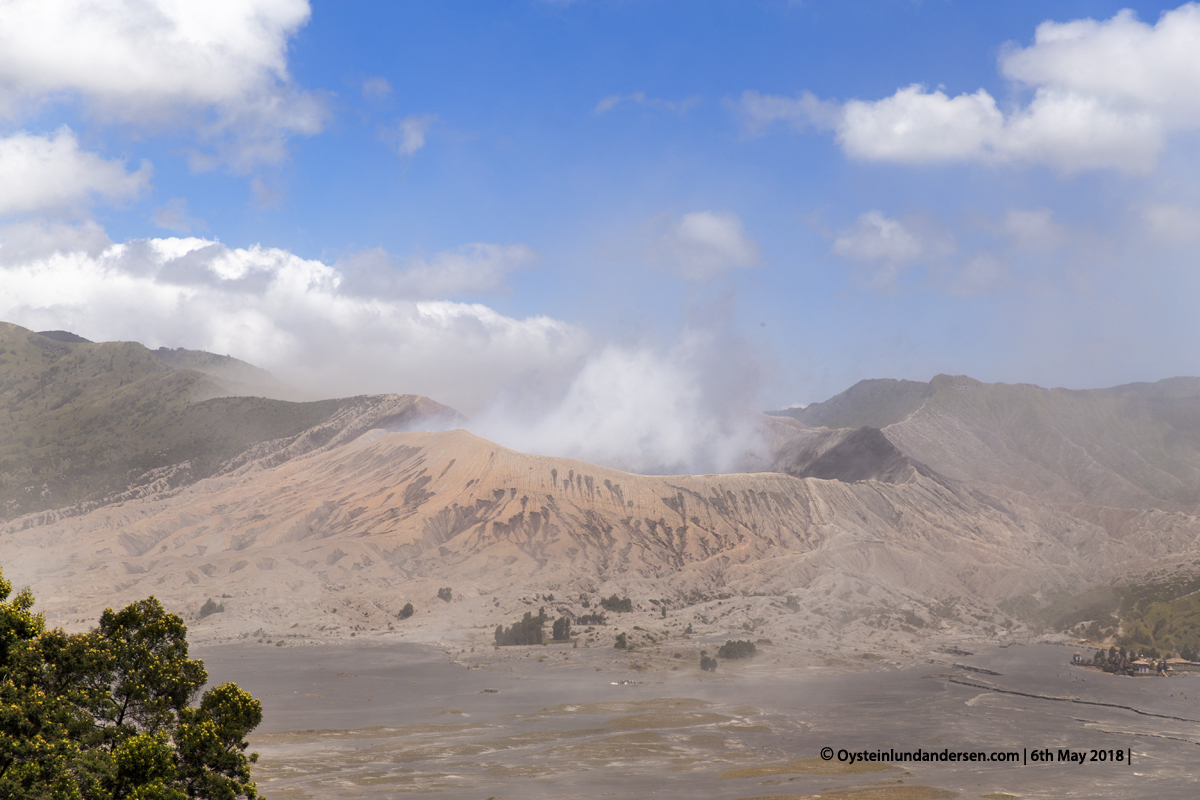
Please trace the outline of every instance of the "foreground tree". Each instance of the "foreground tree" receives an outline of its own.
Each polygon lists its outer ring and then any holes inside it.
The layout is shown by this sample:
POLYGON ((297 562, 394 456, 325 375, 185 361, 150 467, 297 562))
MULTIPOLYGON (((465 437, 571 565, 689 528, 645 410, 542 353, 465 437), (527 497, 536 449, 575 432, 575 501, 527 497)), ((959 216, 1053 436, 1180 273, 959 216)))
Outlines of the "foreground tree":
POLYGON ((33 598, 27 589, 9 601, 12 586, 0 574, 0 798, 71 800, 162 800, 258 798, 249 767, 258 754, 246 755, 246 735, 262 721, 261 704, 230 682, 204 692, 197 707, 192 705, 208 677, 201 661, 189 659, 185 625, 177 615, 167 613, 155 598, 146 598, 119 611, 105 610, 98 627, 83 635, 45 629, 44 617, 32 612, 33 598))

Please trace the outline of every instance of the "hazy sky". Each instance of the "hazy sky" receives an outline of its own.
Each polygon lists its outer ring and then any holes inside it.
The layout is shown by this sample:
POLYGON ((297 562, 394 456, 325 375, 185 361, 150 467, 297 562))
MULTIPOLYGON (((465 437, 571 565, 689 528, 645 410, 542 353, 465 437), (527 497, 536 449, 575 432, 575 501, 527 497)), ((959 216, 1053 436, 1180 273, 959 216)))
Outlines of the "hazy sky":
POLYGON ((864 377, 927 379, 937 373, 1082 388, 1200 373, 1200 169, 1200 6, 1114 3, 805 0, 421 0, 386 2, 119 0, 0 0, 0 318, 37 329, 67 328, 89 338, 207 349, 242 357, 320 395, 416 390, 478 415, 498 406, 582 417, 640 392, 667 417, 699 419, 730 406, 773 407, 824 399, 864 377))

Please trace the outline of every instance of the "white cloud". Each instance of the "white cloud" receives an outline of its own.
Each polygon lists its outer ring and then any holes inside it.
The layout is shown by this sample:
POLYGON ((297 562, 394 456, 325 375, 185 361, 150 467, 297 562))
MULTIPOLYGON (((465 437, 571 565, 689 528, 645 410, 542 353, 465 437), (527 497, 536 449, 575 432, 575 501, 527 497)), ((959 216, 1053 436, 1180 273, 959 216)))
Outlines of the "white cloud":
POLYGON ((230 248, 198 237, 137 240, 97 247, 98 228, 86 225, 71 236, 68 230, 28 227, 0 231, 0 318, 35 329, 69 329, 95 340, 137 340, 149 346, 183 346, 236 356, 268 369, 282 379, 320 396, 345 396, 360 393, 417 392, 472 414, 500 387, 525 375, 572 374, 589 346, 586 333, 568 324, 542 316, 514 320, 483 305, 393 297, 361 297, 345 290, 343 274, 337 268, 271 247, 230 248))
POLYGON ((895 289, 897 281, 907 268, 919 262, 932 263, 944 260, 955 252, 955 243, 950 237, 915 219, 906 221, 890 218, 878 211, 873 210, 860 215, 853 225, 836 233, 830 252, 835 255, 863 266, 867 270, 859 275, 859 280, 869 288, 879 291, 890 291, 895 289))
POLYGON ((428 259, 414 258, 400 267, 381 249, 377 248, 354 254, 334 265, 344 274, 343 290, 362 295, 400 297, 419 299, 482 294, 506 289, 505 279, 510 272, 530 267, 537 262, 537 253, 524 244, 504 245, 485 243, 474 243, 452 250, 438 253, 428 259))
POLYGON ((428 132, 430 128, 439 118, 435 115, 412 115, 402 120, 399 124, 396 133, 398 137, 397 149, 400 155, 411 157, 425 146, 428 132))
POLYGON ((761 252, 759 245, 746 233, 738 215, 728 212, 701 211, 685 214, 677 220, 671 220, 651 245, 649 254, 652 261, 669 265, 681 276, 690 280, 704 281, 713 279, 729 269, 751 267, 758 263, 761 252))
POLYGON ((0 265, 21 265, 45 259, 58 254, 80 253, 95 258, 112 245, 102 228, 94 222, 88 221, 78 225, 40 220, 13 224, 0 228, 0 265))
POLYGON ((999 60, 1004 74, 1029 86, 1044 87, 1096 99, 1112 108, 1135 112, 1149 112, 1169 127, 1199 125, 1200 114, 1200 4, 1189 3, 1163 13, 1154 26, 1138 20, 1134 12, 1125 8, 1107 21, 1085 19, 1062 23, 1047 21, 1038 26, 1033 45, 1027 48, 1008 47, 999 60))
POLYGON ((673 101, 647 96, 645 92, 640 91, 627 95, 611 95, 601 99, 593 109, 594 115, 602 115, 612 110, 622 103, 630 103, 649 108, 665 110, 680 114, 684 114, 701 102, 701 97, 693 96, 677 101, 673 101))
POLYGON ((73 132, 64 126, 51 137, 19 133, 0 138, 0 214, 53 211, 75 208, 96 196, 111 201, 120 201, 134 198, 147 187, 152 170, 148 162, 143 161, 137 172, 128 172, 123 161, 105 159, 97 154, 81 150, 73 132))
POLYGON ((744 93, 739 109, 751 133, 780 121, 799 129, 809 125, 835 128, 837 141, 851 158, 904 163, 972 162, 1049 166, 1066 173, 1107 168, 1139 175, 1153 169, 1170 133, 1200 130, 1200 17, 1200 5, 1190 3, 1163 14, 1154 26, 1140 21, 1128 9, 1105 21, 1045 22, 1038 27, 1033 44, 1025 48, 1007 46, 999 61, 1002 74, 1033 93, 1028 102, 1003 111, 985 89, 953 96, 918 85, 902 88, 890 97, 874 101, 850 100, 837 111, 806 93, 795 99, 744 93))
POLYGON ((1049 165, 1066 172, 1105 168, 1140 174, 1152 168, 1163 143, 1159 123, 1152 115, 1116 110, 1095 98, 1044 88, 1039 90, 1029 104, 1005 117, 986 90, 950 97, 939 90, 931 92, 920 86, 910 86, 883 100, 868 102, 855 100, 845 103, 843 117, 837 128, 837 139, 848 156, 862 160, 919 163, 970 161, 1049 165))
POLYGON ((940 91, 929 93, 919 86, 910 86, 883 100, 872 102, 852 100, 845 104, 837 135, 839 141, 849 156, 867 160, 890 160, 906 162, 923 162, 980 158, 992 145, 998 131, 1003 125, 1003 117, 990 95, 982 89, 974 94, 950 98, 940 91))
POLYGON ((0 105, 10 116, 23 114, 43 103, 78 99, 98 117, 142 127, 181 124, 194 127, 200 140, 214 151, 194 156, 192 165, 202 168, 225 162, 238 170, 281 160, 286 154, 286 139, 293 135, 310 135, 322 129, 326 112, 320 97, 296 89, 286 69, 287 42, 307 21, 311 12, 307 0, 211 0, 201 3, 178 0, 114 0, 100 4, 89 0, 8 0, 0 5, 0 105))

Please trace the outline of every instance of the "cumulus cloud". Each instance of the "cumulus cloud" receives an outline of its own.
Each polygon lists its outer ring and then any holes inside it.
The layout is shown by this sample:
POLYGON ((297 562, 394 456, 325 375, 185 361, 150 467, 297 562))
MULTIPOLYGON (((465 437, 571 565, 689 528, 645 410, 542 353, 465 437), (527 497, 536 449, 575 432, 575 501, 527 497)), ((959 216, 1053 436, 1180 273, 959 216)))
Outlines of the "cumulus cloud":
POLYGON ((35 329, 69 329, 95 340, 135 340, 151 346, 182 346, 230 354, 273 371, 279 378, 319 396, 345 396, 359 393, 410 392, 425 394, 471 414, 500 387, 527 374, 572 374, 589 346, 585 332, 551 317, 509 318, 484 305, 397 297, 364 297, 347 291, 338 268, 271 247, 231 248, 202 238, 166 238, 110 243, 94 224, 74 229, 29 225, 0 231, 0 318, 35 329))
POLYGON ((19 133, 0 138, 0 214, 55 211, 78 207, 96 196, 115 202, 134 198, 147 187, 152 171, 148 162, 143 161, 137 172, 128 172, 123 161, 106 159, 96 154, 81 149, 73 132, 64 125, 52 137, 19 133))
POLYGON ((837 141, 848 156, 862 160, 906 163, 975 162, 1047 166, 1066 172, 1108 168, 1139 175, 1153 169, 1170 133, 1200 129, 1200 20, 1200 5, 1190 3, 1162 14, 1155 25, 1142 22, 1128 9, 1105 21, 1045 22, 1038 26, 1033 45, 1006 47, 1000 58, 1000 71, 1020 89, 1033 91, 1029 100, 1004 111, 986 90, 952 96, 917 84, 899 89, 890 97, 872 101, 851 100, 834 109, 807 93, 793 99, 745 93, 739 108, 750 129, 760 130, 779 121, 798 129, 810 125, 835 129, 837 141))
POLYGON ((627 95, 611 95, 601 99, 593 109, 593 114, 598 116, 608 113, 622 103, 629 103, 648 108, 665 110, 680 114, 684 114, 701 102, 700 96, 694 96, 677 101, 673 101, 647 96, 645 92, 640 91, 627 95))
POLYGON ((316 134, 323 126, 326 113, 321 97, 295 88, 286 67, 287 42, 310 18, 308 0, 211 0, 202 4, 163 0, 116 0, 102 4, 86 0, 10 0, 0 5, 0 108, 10 116, 25 114, 47 102, 78 100, 93 114, 104 119, 141 126, 191 125, 211 151, 193 155, 193 167, 206 168, 222 163, 242 170, 283 159, 289 136, 316 134))
POLYGON ((650 246, 649 257, 653 262, 667 265, 681 276, 690 280, 705 281, 713 279, 730 269, 752 267, 758 263, 762 249, 746 232, 738 215, 730 212, 699 211, 686 214, 679 218, 669 220, 661 229, 650 246))
POLYGON ((524 244, 504 245, 485 243, 473 243, 427 258, 414 258, 402 265, 397 264, 386 252, 379 248, 356 253, 338 262, 337 267, 344 275, 343 290, 360 295, 418 298, 467 296, 499 291, 506 288, 505 279, 510 272, 530 267, 537 262, 537 253, 524 244))
POLYGON ((954 240, 931 225, 918 219, 901 220, 888 217, 875 209, 860 215, 854 224, 836 233, 831 248, 832 254, 860 265, 864 269, 859 275, 859 281, 869 288, 879 291, 892 291, 905 270, 918 262, 931 263, 942 261, 955 253, 954 240))

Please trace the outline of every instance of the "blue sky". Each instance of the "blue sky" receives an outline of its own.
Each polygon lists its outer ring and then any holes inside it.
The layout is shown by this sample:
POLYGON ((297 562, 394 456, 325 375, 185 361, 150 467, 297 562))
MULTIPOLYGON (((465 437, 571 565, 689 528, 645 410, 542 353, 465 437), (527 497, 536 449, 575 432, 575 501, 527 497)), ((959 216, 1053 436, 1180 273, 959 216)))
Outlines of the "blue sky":
MULTIPOLYGON (((225 351, 268 368, 314 395, 388 391, 425 393, 479 416, 603 416, 616 402, 604 387, 648 385, 645 440, 673 417, 687 430, 733 431, 728 412, 826 399, 864 377, 927 379, 940 372, 1079 389, 1198 373, 1196 132, 1200 125, 1200 7, 1141 3, 679 0, 320 2, 265 0, 207 4, 204 15, 163 0, 116 2, 100 13, 78 0, 6 0, 0 17, 0 318, 36 328, 68 328, 88 337, 225 351)), ((612 438, 600 424, 580 441, 612 438)))

